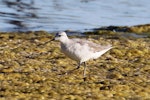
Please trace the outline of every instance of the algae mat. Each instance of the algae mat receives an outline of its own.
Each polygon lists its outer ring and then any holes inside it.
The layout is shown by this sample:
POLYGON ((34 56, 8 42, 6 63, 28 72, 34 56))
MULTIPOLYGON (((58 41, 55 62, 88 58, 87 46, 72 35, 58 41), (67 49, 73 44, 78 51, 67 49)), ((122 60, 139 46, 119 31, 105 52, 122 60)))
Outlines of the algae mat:
POLYGON ((15 33, 0 33, 0 99, 27 100, 90 100, 150 100, 150 38, 128 38, 119 36, 107 36, 91 35, 85 38, 92 39, 95 43, 106 44, 113 44, 114 48, 95 61, 90 61, 87 63, 88 67, 87 72, 87 81, 83 82, 83 66, 78 70, 73 71, 67 74, 62 74, 68 71, 74 69, 76 66, 76 62, 73 61, 60 52, 59 47, 59 42, 54 41, 46 42, 53 38, 53 36, 45 32, 39 32, 15 33))

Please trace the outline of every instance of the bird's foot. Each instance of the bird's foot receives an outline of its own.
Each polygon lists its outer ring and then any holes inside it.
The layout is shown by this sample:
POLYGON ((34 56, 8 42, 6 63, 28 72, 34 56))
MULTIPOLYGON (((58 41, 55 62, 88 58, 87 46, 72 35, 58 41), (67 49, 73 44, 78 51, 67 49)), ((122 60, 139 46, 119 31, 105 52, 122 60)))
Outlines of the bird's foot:
POLYGON ((79 66, 78 65, 76 69, 79 69, 81 67, 79 66))
POLYGON ((87 77, 84 77, 83 80, 86 81, 87 79, 87 77))

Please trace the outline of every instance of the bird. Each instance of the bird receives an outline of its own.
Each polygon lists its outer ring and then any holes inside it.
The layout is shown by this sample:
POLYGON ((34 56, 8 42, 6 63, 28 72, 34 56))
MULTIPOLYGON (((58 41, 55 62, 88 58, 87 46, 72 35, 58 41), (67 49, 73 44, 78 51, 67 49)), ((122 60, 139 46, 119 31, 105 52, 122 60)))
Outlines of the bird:
POLYGON ((84 80, 86 77, 86 61, 88 61, 92 59, 96 59, 98 58, 105 53, 111 49, 113 47, 110 45, 103 45, 103 46, 99 44, 94 43, 94 42, 82 39, 76 38, 71 38, 73 39, 68 38, 67 34, 65 34, 67 33, 62 31, 62 32, 55 33, 57 34, 55 35, 54 40, 60 41, 61 51, 67 56, 73 60, 75 60, 76 61, 78 65, 77 64, 77 68, 78 70, 83 62, 84 66, 83 75, 84 80))

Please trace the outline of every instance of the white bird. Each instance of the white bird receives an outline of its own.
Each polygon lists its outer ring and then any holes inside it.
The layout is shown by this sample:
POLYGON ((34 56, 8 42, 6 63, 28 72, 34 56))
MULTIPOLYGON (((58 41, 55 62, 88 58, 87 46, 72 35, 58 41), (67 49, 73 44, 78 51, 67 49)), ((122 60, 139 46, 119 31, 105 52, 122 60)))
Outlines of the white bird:
POLYGON ((75 60, 78 64, 78 65, 77 69, 81 67, 80 66, 83 62, 84 64, 84 68, 83 75, 85 79, 86 76, 86 66, 85 62, 91 59, 96 59, 112 48, 112 46, 111 45, 103 46, 92 42, 87 40, 79 39, 75 38, 73 39, 69 39, 66 33, 64 32, 58 32, 55 36, 55 38, 53 39, 58 40, 61 42, 61 51, 66 55, 73 60, 75 60))

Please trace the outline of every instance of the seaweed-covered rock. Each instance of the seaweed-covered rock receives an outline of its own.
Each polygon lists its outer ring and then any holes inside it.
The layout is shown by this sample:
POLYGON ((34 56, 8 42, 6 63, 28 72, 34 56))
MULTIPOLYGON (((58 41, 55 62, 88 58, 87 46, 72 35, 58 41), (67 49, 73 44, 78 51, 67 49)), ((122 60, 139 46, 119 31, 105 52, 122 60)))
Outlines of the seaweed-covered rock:
MULTIPOLYGON (((76 62, 73 61, 60 52, 59 45, 58 41, 50 41, 54 36, 44 31, 37 32, 13 33, 0 33, 0 99, 37 99, 43 100, 47 99, 60 100, 67 100, 65 99, 74 100, 110 100, 123 100, 127 99, 138 100, 150 100, 150 92, 150 39, 145 37, 146 38, 133 38, 121 37, 114 33, 116 32, 111 32, 108 36, 106 34, 100 36, 96 35, 91 35, 85 38, 93 39, 94 42, 101 44, 112 44, 114 48, 96 60, 87 62, 87 81, 83 81, 82 73, 83 67, 77 70, 73 70, 76 66, 76 62), (115 35, 119 38, 114 38, 115 35)), ((107 31, 103 32, 107 34, 107 31)), ((95 34, 93 31, 91 34, 95 34)), ((120 30, 120 29, 114 28, 120 30)))

